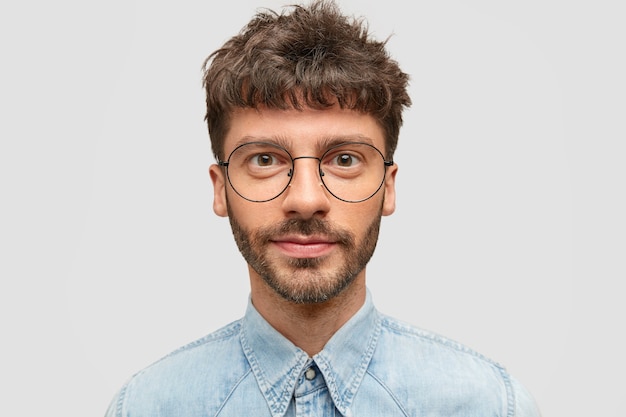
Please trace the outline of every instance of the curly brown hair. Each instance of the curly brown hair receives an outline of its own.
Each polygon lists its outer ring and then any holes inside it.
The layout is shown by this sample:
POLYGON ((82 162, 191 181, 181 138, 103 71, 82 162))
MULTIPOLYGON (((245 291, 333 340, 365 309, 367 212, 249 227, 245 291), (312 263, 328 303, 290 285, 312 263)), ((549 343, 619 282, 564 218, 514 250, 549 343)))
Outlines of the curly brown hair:
POLYGON ((391 159, 396 148, 401 124, 403 108, 410 106, 411 100, 406 90, 409 78, 390 57, 385 48, 387 41, 382 42, 371 39, 365 20, 344 16, 332 0, 315 0, 307 6, 293 5, 280 14, 271 10, 259 11, 243 29, 207 58, 204 64, 203 86, 206 90, 206 118, 214 156, 220 160, 224 158, 224 140, 229 128, 230 116, 235 108, 257 108, 262 106, 275 109, 302 108, 307 107, 321 109, 337 104, 341 107, 371 114, 380 124, 386 135, 386 157, 391 159))

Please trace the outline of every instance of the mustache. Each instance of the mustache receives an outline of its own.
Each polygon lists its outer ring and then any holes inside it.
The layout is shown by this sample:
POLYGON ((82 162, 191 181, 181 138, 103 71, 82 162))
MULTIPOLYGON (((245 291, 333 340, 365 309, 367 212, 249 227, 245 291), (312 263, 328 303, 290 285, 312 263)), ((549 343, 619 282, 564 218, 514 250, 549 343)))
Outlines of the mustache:
POLYGON ((328 221, 317 218, 309 219, 288 219, 281 222, 276 225, 256 231, 256 236, 260 241, 267 242, 278 236, 289 234, 301 234, 306 236, 315 235, 323 235, 341 244, 348 246, 354 245, 354 237, 349 232, 332 227, 328 221))

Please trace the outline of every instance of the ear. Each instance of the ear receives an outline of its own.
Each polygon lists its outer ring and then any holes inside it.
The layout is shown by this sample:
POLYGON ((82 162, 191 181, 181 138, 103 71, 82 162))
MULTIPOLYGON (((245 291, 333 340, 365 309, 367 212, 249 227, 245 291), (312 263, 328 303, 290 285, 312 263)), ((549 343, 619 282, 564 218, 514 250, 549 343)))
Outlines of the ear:
POLYGON ((227 217, 228 215, 225 185, 225 181, 226 181, 223 169, 217 165, 214 164, 209 167, 209 173, 213 186, 214 192, 213 209, 215 213, 219 216, 223 217, 227 217))
POLYGON ((384 199, 382 213, 383 217, 384 216, 392 215, 395 210, 396 203, 395 184, 396 175, 399 167, 395 164, 389 167, 388 166, 385 178, 384 189, 384 199))

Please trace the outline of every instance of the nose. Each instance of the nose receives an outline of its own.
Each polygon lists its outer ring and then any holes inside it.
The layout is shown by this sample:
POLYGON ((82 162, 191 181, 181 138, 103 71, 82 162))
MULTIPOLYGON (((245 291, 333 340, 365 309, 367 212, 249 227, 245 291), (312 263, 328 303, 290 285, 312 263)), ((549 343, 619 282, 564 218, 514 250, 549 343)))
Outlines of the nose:
POLYGON ((317 215, 324 215, 330 208, 330 196, 322 182, 319 171, 319 159, 315 157, 304 157, 294 158, 294 168, 292 172, 292 177, 288 188, 285 192, 285 197, 283 201, 283 209, 292 216, 304 218, 311 218, 317 215), (296 161, 299 161, 300 166, 296 169, 296 161))

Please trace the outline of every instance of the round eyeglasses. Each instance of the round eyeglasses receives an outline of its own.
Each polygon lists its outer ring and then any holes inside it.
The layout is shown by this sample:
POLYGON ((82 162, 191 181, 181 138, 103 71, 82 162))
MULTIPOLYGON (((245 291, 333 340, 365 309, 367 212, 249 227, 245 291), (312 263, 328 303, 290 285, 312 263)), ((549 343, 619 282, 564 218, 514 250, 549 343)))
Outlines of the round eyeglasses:
POLYGON ((292 157, 288 151, 277 144, 265 142, 250 142, 238 146, 231 153, 226 161, 218 161, 219 165, 225 167, 228 180, 234 191, 243 198, 252 202, 267 202, 280 196, 289 186, 294 174, 295 161, 299 159, 318 159, 318 170, 322 183, 331 195, 344 202, 357 203, 367 200, 375 195, 383 185, 387 167, 394 165, 393 161, 387 161, 379 150, 370 144, 359 142, 347 142, 328 148, 321 157, 309 156, 292 157))

